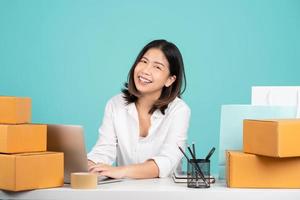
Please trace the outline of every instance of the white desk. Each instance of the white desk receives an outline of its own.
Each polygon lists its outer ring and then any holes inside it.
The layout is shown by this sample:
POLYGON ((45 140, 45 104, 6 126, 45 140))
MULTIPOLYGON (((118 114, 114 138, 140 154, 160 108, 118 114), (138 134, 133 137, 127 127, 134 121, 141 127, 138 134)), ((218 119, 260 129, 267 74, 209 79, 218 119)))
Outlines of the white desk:
POLYGON ((176 184, 170 179, 164 179, 132 180, 126 180, 121 182, 99 185, 97 189, 83 190, 75 190, 67 186, 59 188, 44 189, 21 192, 5 192, 0 190, 0 199, 37 199, 41 200, 45 199, 65 199, 69 200, 78 199, 93 200, 91 199, 104 200, 127 199, 156 200, 184 200, 186 199, 191 200, 195 199, 200 200, 224 200, 228 199, 233 200, 237 199, 250 200, 288 200, 300 200, 300 189, 237 189, 227 188, 224 182, 218 182, 207 189, 197 189, 187 188, 186 184, 176 184))

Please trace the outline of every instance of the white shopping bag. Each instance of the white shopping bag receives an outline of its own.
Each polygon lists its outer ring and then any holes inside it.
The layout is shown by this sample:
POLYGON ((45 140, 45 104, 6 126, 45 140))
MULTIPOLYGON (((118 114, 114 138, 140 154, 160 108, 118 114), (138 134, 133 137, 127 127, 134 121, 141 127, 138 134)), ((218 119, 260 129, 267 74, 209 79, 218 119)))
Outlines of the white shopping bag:
POLYGON ((297 108, 297 112, 296 117, 300 119, 300 86, 253 86, 252 89, 251 104, 254 105, 259 105, 280 106, 296 106, 297 108))

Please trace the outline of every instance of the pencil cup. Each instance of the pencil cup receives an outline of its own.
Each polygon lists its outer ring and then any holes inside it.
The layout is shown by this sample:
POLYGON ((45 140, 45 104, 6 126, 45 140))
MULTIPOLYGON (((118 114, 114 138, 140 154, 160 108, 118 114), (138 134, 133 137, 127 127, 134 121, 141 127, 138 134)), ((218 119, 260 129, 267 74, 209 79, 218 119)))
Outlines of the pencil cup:
POLYGON ((209 188, 210 186, 210 179, 209 181, 210 173, 210 160, 200 159, 190 159, 187 165, 187 187, 194 188, 209 188), (203 175, 202 177, 201 175, 201 171, 203 175), (204 177, 205 181, 203 179, 204 177), (200 167, 200 171, 199 169, 200 167))

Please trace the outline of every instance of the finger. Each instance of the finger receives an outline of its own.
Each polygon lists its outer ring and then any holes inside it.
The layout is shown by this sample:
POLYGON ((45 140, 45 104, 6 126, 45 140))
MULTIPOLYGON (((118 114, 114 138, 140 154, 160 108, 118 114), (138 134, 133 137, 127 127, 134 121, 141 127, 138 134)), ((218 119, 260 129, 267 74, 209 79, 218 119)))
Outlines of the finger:
POLYGON ((97 173, 102 171, 104 170, 100 167, 96 167, 92 168, 89 172, 93 173, 97 173))
POLYGON ((90 172, 95 173, 96 173, 109 170, 109 168, 107 167, 100 166, 97 166, 93 167, 90 171, 90 172))
POLYGON ((108 168, 102 164, 96 164, 98 165, 94 165, 88 168, 90 172, 91 171, 92 171, 96 168, 100 169, 101 168, 106 169, 104 168, 108 168))
POLYGON ((95 168, 91 169, 89 169, 89 172, 92 173, 98 173, 97 169, 95 168))
POLYGON ((96 166, 88 166, 88 171, 92 171, 95 167, 96 166))
POLYGON ((93 171, 96 167, 97 169, 97 165, 92 166, 88 167, 88 171, 93 171))
POLYGON ((88 165, 96 165, 96 163, 90 160, 88 160, 88 165))
POLYGON ((105 176, 110 177, 111 173, 110 174, 109 170, 100 172, 99 173, 100 176, 105 176))

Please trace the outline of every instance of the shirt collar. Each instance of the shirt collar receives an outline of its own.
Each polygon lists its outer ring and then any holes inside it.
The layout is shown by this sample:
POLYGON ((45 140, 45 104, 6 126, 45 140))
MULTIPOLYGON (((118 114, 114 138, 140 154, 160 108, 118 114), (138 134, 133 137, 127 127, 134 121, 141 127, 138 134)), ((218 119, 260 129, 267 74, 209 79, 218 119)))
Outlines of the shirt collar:
MULTIPOLYGON (((126 108, 129 114, 135 118, 138 119, 138 115, 136 107, 134 102, 132 103, 131 103, 127 105, 126 104, 126 108)), ((151 117, 152 118, 160 118, 164 116, 160 110, 158 109, 156 109, 153 113, 151 117)))
POLYGON ((138 119, 138 115, 137 110, 135 104, 136 103, 130 103, 125 106, 129 114, 135 118, 136 119, 138 119))
POLYGON ((155 118, 160 118, 164 116, 160 110, 158 109, 157 109, 153 112, 152 117, 155 118))

